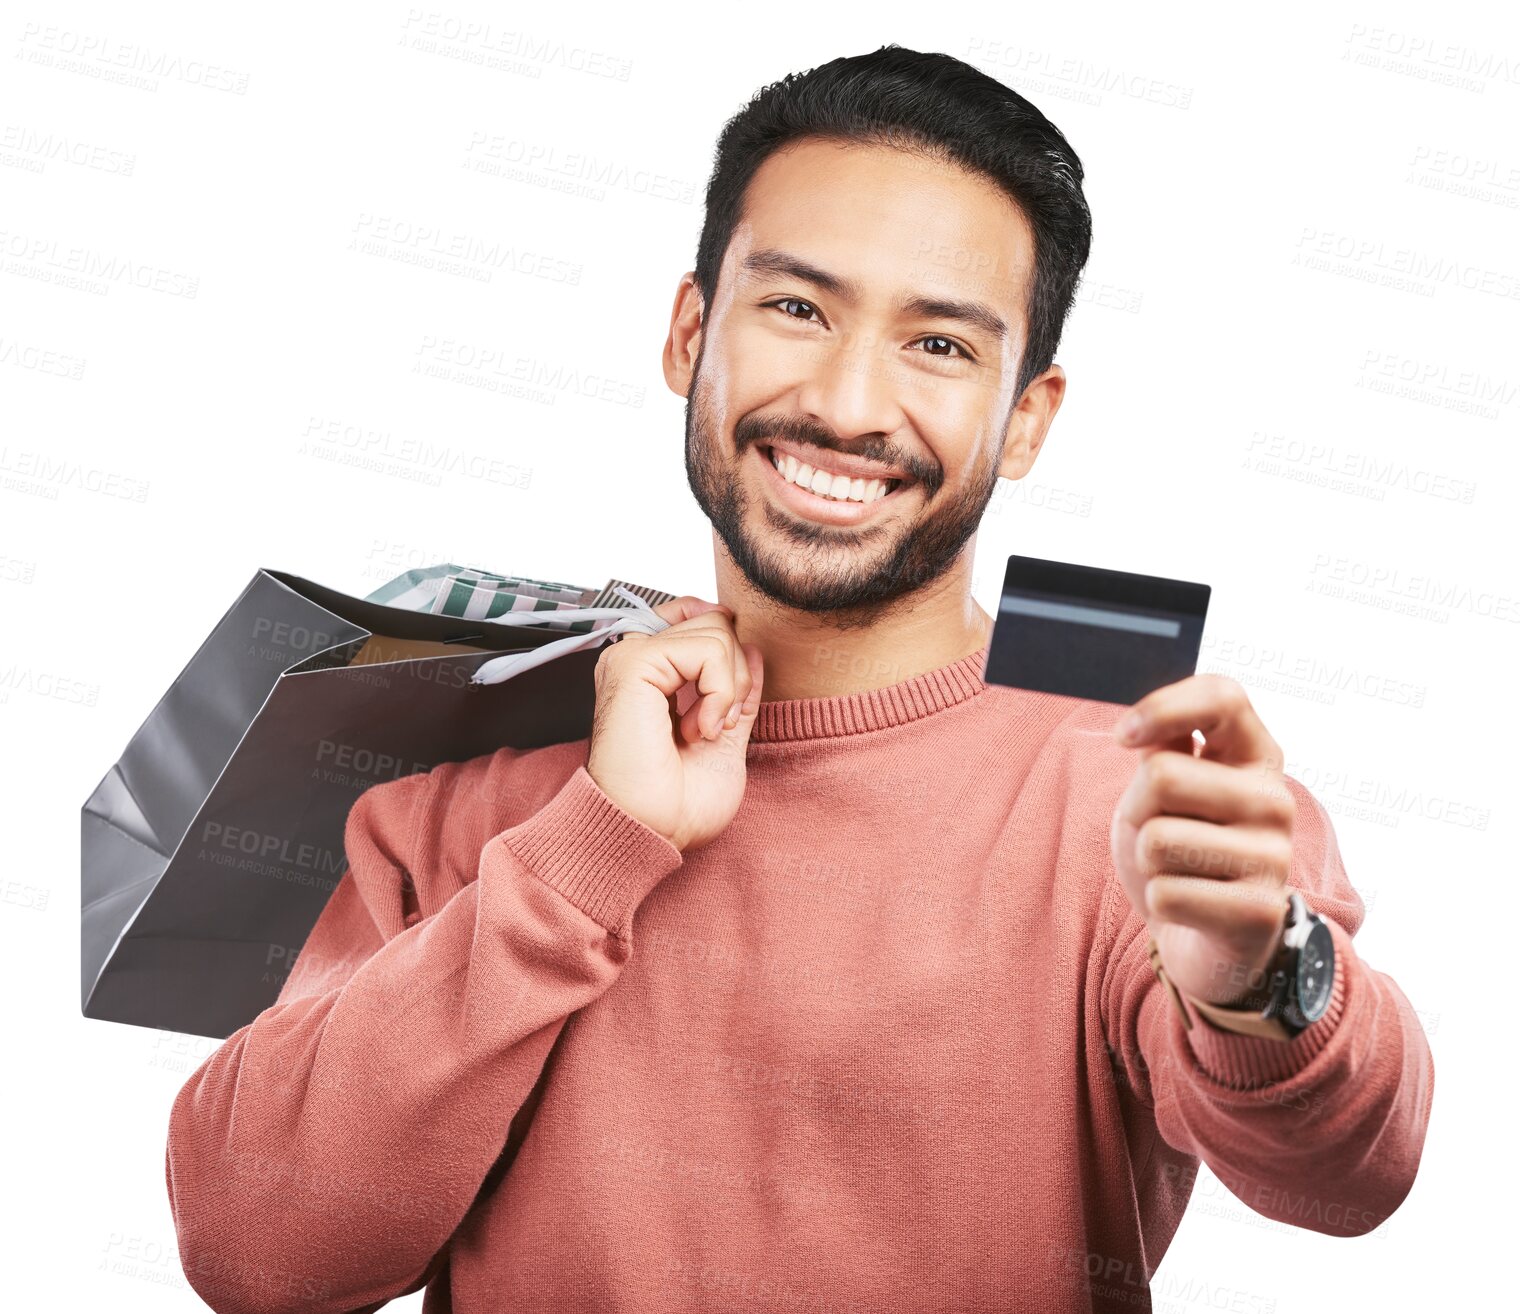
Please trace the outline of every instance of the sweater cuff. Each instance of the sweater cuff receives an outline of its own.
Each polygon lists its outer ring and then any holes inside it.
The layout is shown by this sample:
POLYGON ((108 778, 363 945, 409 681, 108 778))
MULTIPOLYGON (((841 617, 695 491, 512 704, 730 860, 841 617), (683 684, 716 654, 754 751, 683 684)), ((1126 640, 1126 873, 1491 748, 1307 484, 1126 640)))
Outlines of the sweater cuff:
POLYGON ((625 811, 603 792, 581 764, 548 803, 526 820, 499 833, 485 846, 504 845, 534 874, 614 935, 624 939, 634 910, 661 879, 681 866, 684 854, 673 843, 625 811))
POLYGON ((1324 1015, 1289 1042, 1249 1036, 1212 1026, 1201 1014, 1193 1010, 1193 1027, 1187 1030, 1179 1017, 1173 1017, 1174 1027, 1202 1073, 1220 1085, 1235 1089, 1255 1089, 1302 1074, 1329 1044, 1342 1024, 1348 1005, 1347 980, 1355 968, 1351 938, 1334 919, 1327 919, 1335 951, 1334 977, 1329 1007, 1324 1015))

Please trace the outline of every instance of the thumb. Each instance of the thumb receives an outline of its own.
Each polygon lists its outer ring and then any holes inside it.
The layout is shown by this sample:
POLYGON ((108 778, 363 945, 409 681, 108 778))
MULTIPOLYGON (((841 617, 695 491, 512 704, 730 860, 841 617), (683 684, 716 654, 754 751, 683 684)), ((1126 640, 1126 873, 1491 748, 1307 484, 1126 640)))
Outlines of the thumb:
POLYGON ((722 731, 722 740, 741 752, 746 748, 753 725, 757 717, 763 690, 763 658, 757 644, 745 643, 740 645, 748 666, 752 682, 750 691, 742 706, 734 727, 722 731))

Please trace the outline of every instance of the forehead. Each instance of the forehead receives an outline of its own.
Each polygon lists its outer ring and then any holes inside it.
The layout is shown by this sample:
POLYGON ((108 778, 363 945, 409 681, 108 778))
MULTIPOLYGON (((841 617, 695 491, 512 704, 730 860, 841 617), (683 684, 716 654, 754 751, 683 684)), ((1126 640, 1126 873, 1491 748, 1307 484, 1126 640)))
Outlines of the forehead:
POLYGON ((1034 262, 1034 234, 1017 203, 990 180, 959 166, 890 147, 807 139, 773 153, 758 168, 746 192, 744 210, 724 259, 734 271, 752 250, 782 248, 836 274, 861 281, 870 299, 891 302, 904 293, 930 292, 997 302, 1011 323, 1019 323, 1034 262))

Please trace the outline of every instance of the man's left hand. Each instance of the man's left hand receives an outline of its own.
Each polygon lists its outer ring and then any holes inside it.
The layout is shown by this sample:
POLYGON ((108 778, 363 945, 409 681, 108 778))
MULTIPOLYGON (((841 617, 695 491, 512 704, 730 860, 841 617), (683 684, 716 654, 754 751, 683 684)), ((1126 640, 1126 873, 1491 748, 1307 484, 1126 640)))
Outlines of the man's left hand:
POLYGON ((1131 903, 1150 928, 1168 977, 1184 994, 1226 1006, 1263 1006, 1266 968, 1276 954, 1286 907, 1295 806, 1282 772, 1284 757, 1238 682, 1222 675, 1193 675, 1145 695, 1118 721, 1116 741, 1140 751, 1140 763, 1114 814, 1111 830, 1112 859, 1131 903), (1127 718, 1137 712, 1144 720, 1137 740, 1122 737, 1127 718), (1201 748, 1194 742, 1194 730, 1204 737, 1201 748))

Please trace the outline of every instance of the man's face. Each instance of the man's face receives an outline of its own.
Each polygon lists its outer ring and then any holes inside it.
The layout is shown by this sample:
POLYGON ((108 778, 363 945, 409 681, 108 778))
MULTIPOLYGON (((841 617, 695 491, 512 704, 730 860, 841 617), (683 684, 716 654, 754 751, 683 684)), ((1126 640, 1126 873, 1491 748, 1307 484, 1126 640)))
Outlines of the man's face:
POLYGON ((1025 329, 1024 302, 1033 262, 1032 234, 1013 201, 975 174, 898 151, 810 140, 768 157, 749 184, 745 213, 725 254, 716 302, 705 315, 685 412, 688 484, 739 569, 755 587, 785 606, 827 615, 841 627, 869 624, 888 607, 944 575, 977 527, 1000 473, 1025 329), (870 483, 878 473, 896 480, 880 498, 870 483), (792 477, 775 468, 773 452, 792 477))

